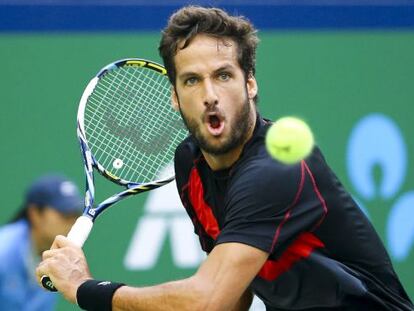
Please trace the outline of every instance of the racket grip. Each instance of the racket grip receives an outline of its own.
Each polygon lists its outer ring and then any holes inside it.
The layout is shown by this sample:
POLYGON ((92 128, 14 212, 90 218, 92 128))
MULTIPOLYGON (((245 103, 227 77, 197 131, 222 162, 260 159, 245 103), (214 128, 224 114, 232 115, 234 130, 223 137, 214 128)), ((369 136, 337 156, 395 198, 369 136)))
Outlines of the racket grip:
MULTIPOLYGON (((75 222, 67 236, 67 238, 81 248, 83 246, 90 233, 93 226, 93 222, 92 219, 86 216, 82 215, 75 222)), ((53 283, 47 275, 43 275, 41 278, 41 283, 44 288, 52 292, 56 292, 57 290, 53 283)))
POLYGON ((68 239, 75 244, 80 247, 84 247, 83 246, 90 233, 93 226, 93 222, 91 218, 83 215, 79 217, 78 218, 72 227, 67 236, 68 239))

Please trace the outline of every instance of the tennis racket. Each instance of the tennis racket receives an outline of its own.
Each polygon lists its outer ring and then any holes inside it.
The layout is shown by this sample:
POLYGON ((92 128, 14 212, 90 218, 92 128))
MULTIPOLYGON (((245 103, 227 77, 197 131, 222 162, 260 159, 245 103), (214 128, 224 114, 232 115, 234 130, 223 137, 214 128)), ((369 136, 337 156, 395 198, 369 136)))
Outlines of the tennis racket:
MULTIPOLYGON (((88 236, 97 217, 109 207, 127 197, 163 186, 174 179, 174 172, 171 164, 176 147, 188 134, 180 115, 171 107, 171 87, 165 69, 162 65, 143 59, 124 59, 110 64, 99 71, 86 87, 80 101, 77 117, 77 134, 83 159, 86 178, 85 207, 83 215, 78 218, 67 236, 69 240, 82 247, 88 236), (94 205, 95 191, 93 173, 94 169, 107 179, 126 188, 122 191, 111 196, 95 207, 94 205)), ((51 291, 57 291, 48 276, 43 276, 41 280, 43 287, 51 291)))

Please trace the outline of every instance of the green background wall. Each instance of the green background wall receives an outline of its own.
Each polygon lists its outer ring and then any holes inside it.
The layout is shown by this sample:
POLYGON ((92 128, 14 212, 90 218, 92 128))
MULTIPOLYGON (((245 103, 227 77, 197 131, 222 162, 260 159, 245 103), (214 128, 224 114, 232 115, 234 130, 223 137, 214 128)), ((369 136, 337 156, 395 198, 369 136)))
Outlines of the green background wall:
MULTIPOLYGON (((360 32, 260 32, 261 44, 258 52, 257 73, 260 96, 259 110, 271 120, 283 115, 296 115, 304 118, 309 122, 328 161, 348 189, 362 202, 388 248, 387 225, 392 207, 399 197, 414 189, 414 136, 414 32, 360 32), (349 138, 356 122, 373 113, 380 113, 391 119, 401 131, 407 151, 407 164, 404 181, 393 195, 385 199, 377 196, 369 200, 360 199, 358 190, 350 178, 346 158, 349 138)), ((76 138, 76 113, 79 98, 88 81, 103 65, 120 58, 139 57, 160 61, 156 51, 159 33, 132 34, 68 34, 0 35, 1 82, 0 87, 2 113, 0 127, 3 173, 0 190, 3 200, 0 212, 0 223, 6 222, 20 206, 24 189, 33 178, 47 171, 60 171, 72 177, 83 187, 83 174, 80 154, 76 138)), ((144 212, 142 208, 148 196, 141 195, 122 202, 104 214, 97 222, 84 248, 94 277, 117 280, 139 285, 146 285, 187 276, 195 269, 177 269, 173 263, 170 243, 166 240, 160 258, 154 267, 146 271, 130 271, 125 268, 123 261, 137 223, 144 212)), ((394 261, 395 267, 410 296, 414 297, 414 249, 411 244, 408 256, 394 261)), ((97 201, 104 198, 118 189, 97 177, 97 201)), ((78 309, 60 299, 57 310, 73 310, 78 309)), ((373 173, 378 186, 385 174, 378 167, 373 173)), ((411 216, 414 220, 414 201, 411 216)), ((377 137, 379 145, 383 137, 377 137)))

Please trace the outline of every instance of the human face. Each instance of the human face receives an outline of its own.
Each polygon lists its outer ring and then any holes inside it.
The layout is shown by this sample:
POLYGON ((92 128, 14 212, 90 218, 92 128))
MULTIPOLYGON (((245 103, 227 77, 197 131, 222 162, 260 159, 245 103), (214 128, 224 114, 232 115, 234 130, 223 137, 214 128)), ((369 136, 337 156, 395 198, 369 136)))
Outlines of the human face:
POLYGON ((222 155, 242 145, 247 139, 253 127, 256 113, 253 100, 252 100, 257 93, 257 86, 254 77, 250 76, 246 80, 245 75, 237 62, 237 45, 232 39, 221 39, 205 35, 197 35, 185 49, 179 49, 175 57, 176 76, 175 91, 173 95, 173 103, 183 116, 183 120, 203 151, 213 155, 222 155))
POLYGON ((74 223, 78 215, 65 215, 59 212, 55 209, 51 207, 44 207, 43 209, 39 209, 35 207, 30 207, 30 218, 32 231, 34 235, 36 245, 40 253, 50 248, 54 240, 57 235, 67 235, 71 227, 74 223))

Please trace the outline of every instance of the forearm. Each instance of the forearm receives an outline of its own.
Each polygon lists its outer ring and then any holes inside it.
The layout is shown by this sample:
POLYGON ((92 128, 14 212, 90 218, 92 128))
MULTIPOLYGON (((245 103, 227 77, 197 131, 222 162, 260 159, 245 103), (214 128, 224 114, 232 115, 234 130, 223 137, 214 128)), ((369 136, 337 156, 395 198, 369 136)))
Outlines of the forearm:
POLYGON ((114 311, 186 311, 243 311, 247 310, 251 302, 251 294, 247 287, 265 261, 268 255, 262 251, 246 245, 235 243, 219 244, 200 267, 195 275, 187 279, 144 288, 122 287, 117 290, 112 300, 112 305, 114 311), (243 257, 243 263, 237 262, 243 257))
POLYGON ((81 249, 63 236, 57 236, 52 249, 43 253, 43 260, 36 269, 36 273, 39 283, 43 275, 48 275, 65 298, 72 303, 76 302, 85 309, 106 309, 101 306, 112 306, 114 311, 138 311, 142 310, 151 311, 187 311, 211 311, 246 310, 250 304, 248 294, 244 295, 249 285, 268 257, 267 253, 259 249, 240 243, 225 243, 217 245, 200 267, 195 275, 186 279, 150 287, 136 288, 125 286, 115 283, 92 280, 84 255, 81 249))
MULTIPOLYGON (((214 302, 214 294, 205 286, 200 287, 194 277, 187 279, 178 281, 170 282, 155 286, 138 288, 126 286, 122 287, 116 291, 112 301, 112 305, 113 311, 138 311, 142 310, 149 311, 173 311, 178 310, 182 311, 191 310, 189 311, 207 310, 211 311, 216 310, 229 310, 225 304, 219 304, 214 302)), ((231 310, 234 311, 248 311, 251 305, 254 296, 248 288, 240 298, 231 310)))
POLYGON ((142 310, 149 311, 165 311, 174 310, 191 311, 204 310, 205 307, 208 288, 201 288, 193 278, 189 278, 183 280, 171 282, 155 286, 149 287, 137 288, 125 286, 120 288, 116 291, 112 301, 113 311, 138 311, 142 310))

